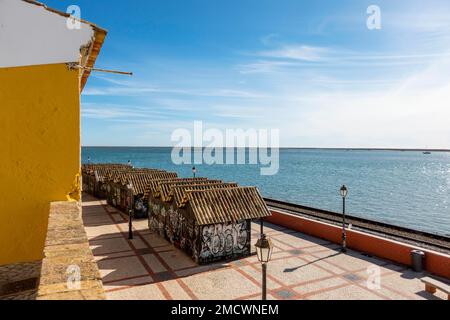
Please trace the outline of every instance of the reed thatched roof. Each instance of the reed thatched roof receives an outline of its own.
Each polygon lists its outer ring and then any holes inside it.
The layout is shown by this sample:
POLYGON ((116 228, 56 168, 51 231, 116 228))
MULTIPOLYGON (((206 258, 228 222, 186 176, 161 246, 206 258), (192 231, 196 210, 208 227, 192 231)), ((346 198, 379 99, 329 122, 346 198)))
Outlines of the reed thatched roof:
POLYGON ((188 206, 192 211, 198 225, 206 225, 242 221, 240 220, 255 219, 270 216, 271 214, 259 192, 256 187, 244 187, 240 188, 227 188, 188 192, 188 206))
POLYGON ((105 171, 112 170, 132 170, 131 166, 122 164, 83 164, 81 168, 82 172, 82 173, 92 175, 94 175, 96 170, 99 170, 103 172, 105 171))
POLYGON ((175 203, 176 207, 184 207, 188 201, 187 192, 198 191, 215 189, 228 188, 235 188, 239 187, 237 183, 216 183, 214 184, 194 184, 179 186, 173 186, 171 189, 171 193, 173 194, 172 198, 175 203))
POLYGON ((122 184, 123 181, 125 181, 126 177, 131 171, 132 170, 112 170, 108 172, 104 179, 105 182, 110 182, 115 183, 122 184))
POLYGON ((150 185, 151 181, 163 178, 173 178, 177 176, 177 174, 173 172, 157 171, 152 172, 138 173, 130 173, 126 176, 124 181, 122 181, 122 185, 125 186, 131 184, 133 189, 134 195, 138 195, 140 194, 145 195, 149 185, 150 185))
POLYGON ((147 195, 151 195, 156 198, 160 196, 160 189, 159 187, 160 183, 167 182, 174 182, 178 181, 179 182, 184 181, 188 181, 192 182, 197 181, 204 181, 208 179, 206 178, 198 177, 200 178, 163 178, 151 181, 146 192, 147 195))
POLYGON ((172 199, 173 195, 172 188, 176 186, 188 185, 197 184, 207 184, 205 185, 212 184, 223 183, 223 181, 221 180, 202 180, 200 181, 180 181, 164 182, 160 182, 159 185, 160 196, 163 201, 168 202, 172 201, 172 199))

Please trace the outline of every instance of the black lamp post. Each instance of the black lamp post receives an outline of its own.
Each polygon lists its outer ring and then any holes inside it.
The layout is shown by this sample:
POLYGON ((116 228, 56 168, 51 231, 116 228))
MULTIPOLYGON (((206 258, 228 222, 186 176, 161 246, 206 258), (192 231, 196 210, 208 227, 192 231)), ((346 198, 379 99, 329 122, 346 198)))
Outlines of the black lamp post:
POLYGON ((192 168, 193 177, 194 177, 195 179, 196 175, 197 170, 195 166, 192 168))
POLYGON ((267 238, 265 234, 261 234, 260 238, 255 245, 258 258, 262 265, 262 300, 267 300, 267 265, 271 258, 273 251, 273 246, 271 240, 267 238))
POLYGON ((131 241, 133 238, 132 224, 133 214, 133 210, 129 210, 129 235, 128 237, 131 241))
POLYGON ((343 200, 343 215, 342 234, 342 247, 341 251, 344 253, 347 252, 346 241, 346 216, 345 218, 346 210, 346 198, 348 194, 348 190, 346 186, 344 185, 343 185, 340 190, 340 193, 343 200))
POLYGON ((134 213, 133 206, 134 206, 133 202, 133 186, 131 182, 128 186, 129 195, 128 200, 129 198, 129 237, 127 237, 131 240, 133 239, 132 222, 134 213))

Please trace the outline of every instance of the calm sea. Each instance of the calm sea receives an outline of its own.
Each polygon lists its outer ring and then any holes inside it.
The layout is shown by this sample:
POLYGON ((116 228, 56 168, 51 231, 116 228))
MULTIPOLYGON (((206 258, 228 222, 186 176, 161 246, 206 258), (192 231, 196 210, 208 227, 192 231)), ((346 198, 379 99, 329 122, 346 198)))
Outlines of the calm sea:
MULTIPOLYGON (((350 214, 370 219, 434 233, 450 235, 450 153, 440 152, 425 155, 421 152, 381 151, 280 149, 280 172, 273 176, 261 176, 259 165, 196 165, 198 176, 220 179, 259 188, 263 196, 308 206, 340 212, 342 203, 339 193, 340 186, 345 183, 349 189, 347 207, 350 214)), ((171 148, 115 147, 83 147, 82 152, 82 160, 85 164, 89 156, 92 162, 126 163, 130 159, 135 167, 158 168, 177 172, 180 176, 191 177, 192 165, 174 165, 171 159, 171 148)))

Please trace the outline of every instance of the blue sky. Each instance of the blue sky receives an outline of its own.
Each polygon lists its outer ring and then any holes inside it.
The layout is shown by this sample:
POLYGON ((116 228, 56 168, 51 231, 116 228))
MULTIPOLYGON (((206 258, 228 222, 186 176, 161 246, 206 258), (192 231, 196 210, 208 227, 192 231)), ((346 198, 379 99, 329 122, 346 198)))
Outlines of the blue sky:
POLYGON ((109 32, 96 67, 135 72, 133 77, 93 73, 82 95, 82 145, 159 146, 172 145, 170 138, 172 132, 179 128, 192 129, 194 120, 202 120, 205 128, 280 129, 281 146, 312 147, 373 147, 450 148, 450 31, 450 1, 440 1, 331 1, 269 0, 185 1, 106 1, 46 0, 47 5, 64 11, 71 4, 80 5, 82 18, 106 28, 109 32), (368 5, 377 4, 381 10, 381 30, 369 30, 366 25, 368 5))

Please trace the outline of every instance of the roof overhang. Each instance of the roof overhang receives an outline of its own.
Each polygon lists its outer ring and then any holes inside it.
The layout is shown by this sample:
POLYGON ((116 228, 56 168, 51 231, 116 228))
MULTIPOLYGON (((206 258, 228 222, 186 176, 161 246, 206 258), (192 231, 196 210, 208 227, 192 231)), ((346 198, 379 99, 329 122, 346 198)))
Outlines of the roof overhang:
POLYGON ((80 91, 82 91, 85 85, 102 47, 107 31, 90 22, 80 19, 80 30, 70 30, 67 26, 67 19, 71 17, 70 14, 50 8, 42 3, 32 0, 0 0, 0 20, 2 24, 0 30, 0 38, 2 49, 0 53, 0 68, 63 63, 80 64, 80 91))

